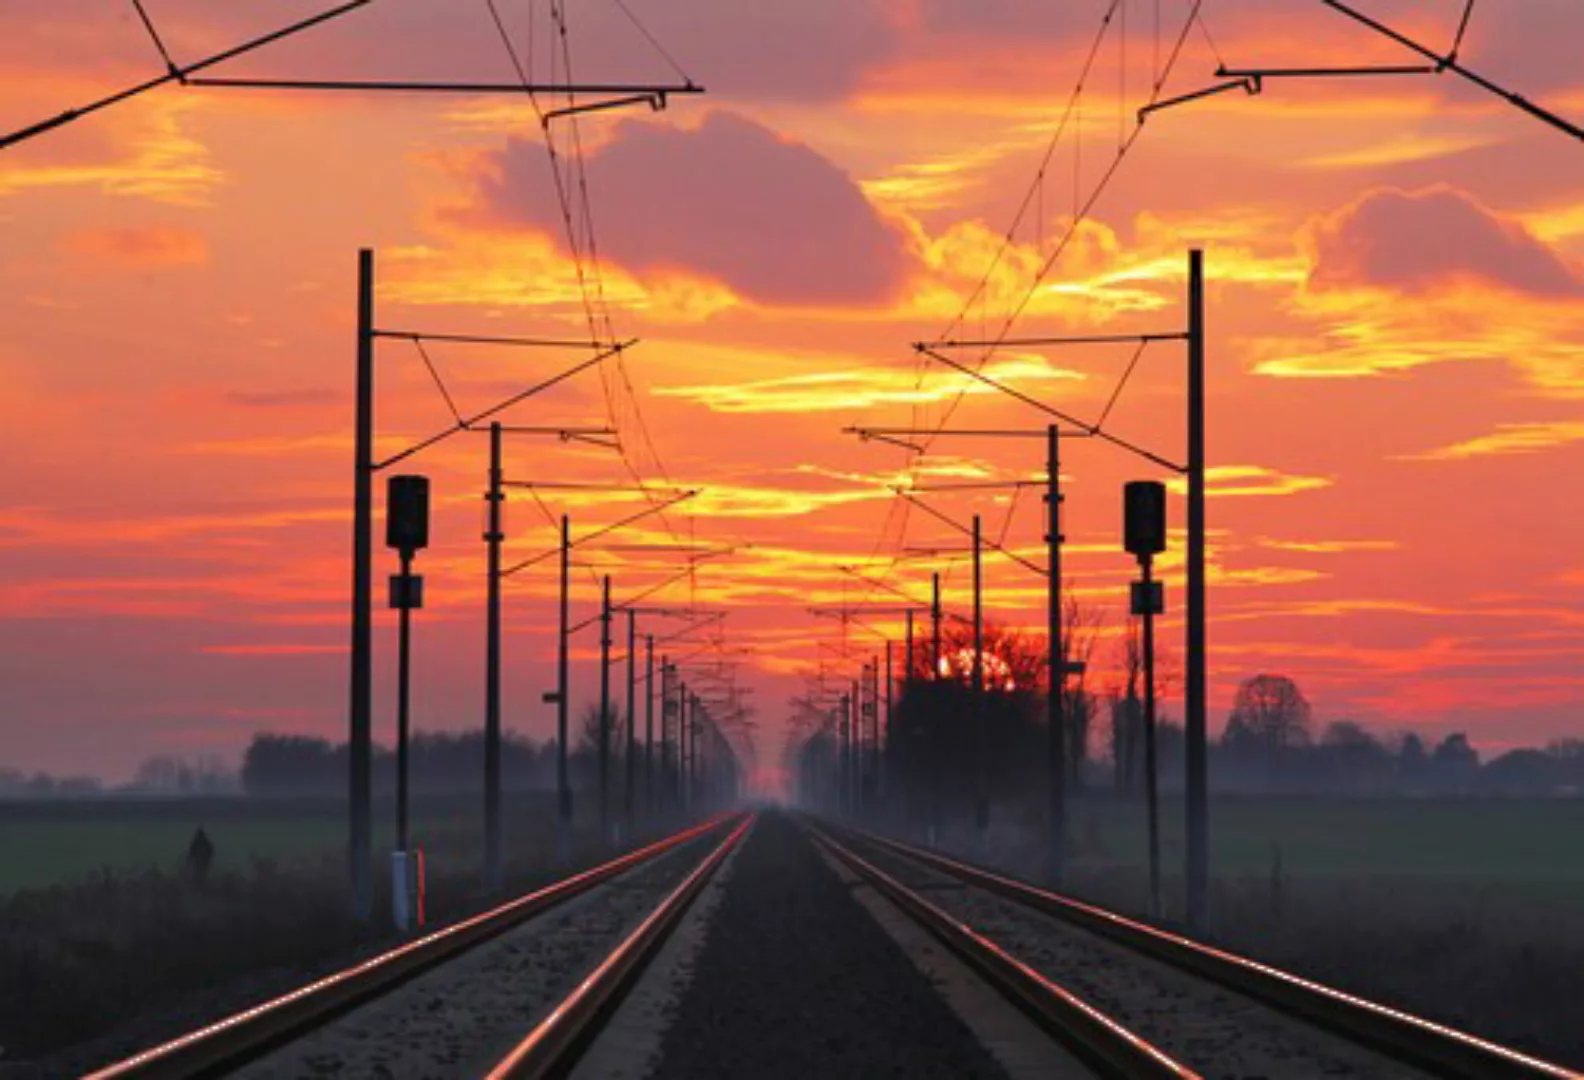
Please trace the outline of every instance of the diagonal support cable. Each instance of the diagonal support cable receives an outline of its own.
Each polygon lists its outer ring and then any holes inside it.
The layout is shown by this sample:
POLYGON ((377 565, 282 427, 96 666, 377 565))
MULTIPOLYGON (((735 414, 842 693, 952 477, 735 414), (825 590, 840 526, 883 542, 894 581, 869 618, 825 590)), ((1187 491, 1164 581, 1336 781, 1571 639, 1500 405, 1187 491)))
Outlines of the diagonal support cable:
POLYGON ((1458 55, 1466 34, 1474 7, 1473 0, 1466 1, 1450 50, 1443 55, 1340 0, 1321 0, 1326 6, 1429 61, 1428 65, 1398 65, 1322 68, 1229 68, 1222 62, 1216 72, 1220 77, 1253 79, 1256 93, 1263 79, 1420 75, 1437 75, 1449 71, 1546 124, 1584 142, 1584 128, 1477 73, 1458 62, 1458 55))
MULTIPOLYGON (((912 503, 928 514, 956 531, 972 536, 973 530, 956 521, 905 490, 900 488, 892 488, 896 494, 912 503)), ((981 536, 980 541, 982 545, 996 551, 1037 575, 1043 577, 1049 577, 1047 569, 1018 554, 997 541, 981 536)))
POLYGON ((170 69, 162 75, 82 106, 69 109, 55 116, 0 137, 0 149, 4 149, 136 97, 172 82, 193 83, 194 74, 287 38, 371 4, 375 0, 349 0, 347 2, 194 63, 170 69))
MULTIPOLYGON (((572 542, 571 547, 578 547, 602 536, 637 522, 700 494, 700 489, 694 489, 682 493, 670 499, 649 507, 633 515, 598 529, 572 542)), ((529 558, 501 571, 502 578, 512 576, 559 554, 561 549, 558 547, 529 558)))
POLYGON ((1166 469, 1180 473, 1186 472, 1186 467, 1074 417, 1029 395, 1017 390, 923 344, 914 345, 917 351, 1013 398, 1080 429, 1093 438, 1097 438, 1129 451, 1166 469))
POLYGON ((636 344, 636 339, 614 346, 579 364, 517 394, 497 405, 471 417, 459 418, 455 425, 415 444, 395 456, 374 464, 374 472, 382 471, 462 432, 470 430, 483 421, 501 413, 528 398, 543 392, 636 344))

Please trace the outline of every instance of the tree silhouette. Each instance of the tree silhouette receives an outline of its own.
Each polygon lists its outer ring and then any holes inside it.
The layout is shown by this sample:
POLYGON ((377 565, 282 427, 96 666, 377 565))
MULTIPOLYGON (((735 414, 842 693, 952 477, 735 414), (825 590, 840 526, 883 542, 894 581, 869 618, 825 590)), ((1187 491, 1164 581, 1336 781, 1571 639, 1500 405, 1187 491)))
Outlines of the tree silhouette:
POLYGON ((1250 749, 1260 756, 1276 755, 1288 750, 1305 748, 1310 745, 1311 706, 1295 682, 1288 676, 1261 674, 1247 680, 1239 687, 1223 740, 1229 748, 1250 749))

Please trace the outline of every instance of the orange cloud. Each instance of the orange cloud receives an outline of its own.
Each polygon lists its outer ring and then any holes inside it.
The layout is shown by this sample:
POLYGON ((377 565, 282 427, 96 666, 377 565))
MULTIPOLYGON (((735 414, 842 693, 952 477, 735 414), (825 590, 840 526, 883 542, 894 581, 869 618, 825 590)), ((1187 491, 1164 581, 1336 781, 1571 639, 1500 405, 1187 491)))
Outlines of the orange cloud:
POLYGON ((1497 213, 1456 188, 1438 185, 1414 191, 1391 188, 1375 188, 1335 212, 1312 220, 1303 238, 1312 258, 1309 287, 1321 290, 1372 285, 1418 294, 1452 281, 1474 279, 1528 294, 1551 297, 1584 295, 1584 280, 1551 249, 1516 220, 1497 213))
MULTIPOLYGON (((961 393, 989 395, 997 392, 962 375, 948 375, 921 382, 913 373, 897 368, 853 368, 850 361, 839 370, 787 376, 745 383, 656 388, 656 394, 702 403, 714 412, 736 413, 821 412, 838 409, 860 409, 889 404, 922 404, 949 400, 961 393)), ((1084 380, 1084 374, 1055 366, 1040 356, 1004 354, 1004 359, 988 364, 984 373, 995 380, 1026 382, 1084 380)))
POLYGON ((20 163, 10 153, 0 165, 0 198, 38 189, 93 187, 105 194, 138 198, 184 206, 207 206, 213 191, 226 178, 223 170, 214 164, 208 148, 189 131, 188 116, 199 108, 191 98, 155 95, 127 107, 125 114, 133 119, 114 129, 115 137, 111 145, 84 161, 35 162, 31 157, 20 163))
POLYGON ((198 264, 205 262, 208 256, 207 243, 201 233, 190 229, 171 226, 149 226, 145 227, 117 227, 80 229, 66 234, 61 245, 71 254, 118 266, 140 268, 151 268, 198 264))
POLYGON ((1401 544, 1391 540, 1351 540, 1335 541, 1313 540, 1284 540, 1261 536, 1256 539, 1256 543, 1263 547, 1275 550, 1317 554, 1334 554, 1364 551, 1388 551, 1400 549, 1401 544))
POLYGON ((1584 422, 1568 421, 1501 423, 1494 432, 1409 457, 1415 460, 1457 460, 1483 456, 1532 453, 1584 441, 1584 422))
MULTIPOLYGON (((1334 482, 1331 478, 1289 474, 1263 466, 1251 465, 1210 466, 1206 471, 1206 493, 1208 497, 1237 497, 1289 495, 1331 487, 1334 482)), ((1179 495, 1187 492, 1186 480, 1179 477, 1168 481, 1167 486, 1179 495)))

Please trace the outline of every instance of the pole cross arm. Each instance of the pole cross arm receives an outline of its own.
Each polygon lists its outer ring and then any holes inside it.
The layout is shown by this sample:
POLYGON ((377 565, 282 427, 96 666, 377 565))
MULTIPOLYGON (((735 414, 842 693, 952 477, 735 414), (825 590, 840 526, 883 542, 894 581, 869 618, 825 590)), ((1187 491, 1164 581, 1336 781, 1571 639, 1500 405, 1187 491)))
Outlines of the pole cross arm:
MULTIPOLYGON (((1186 467, 1109 433, 1094 424, 1087 423, 991 377, 926 345, 915 344, 916 351, 1042 412, 1076 427, 1091 437, 1098 438, 1129 451, 1170 471, 1180 473, 1186 472, 1186 467)), ((1130 340, 1138 341, 1138 335, 1130 340)))
POLYGON ((1233 90, 1242 89, 1250 96, 1258 95, 1263 88, 1260 76, 1251 74, 1145 105, 1138 110, 1137 115, 1138 124, 1142 125, 1151 114, 1206 98, 1219 95, 1233 90))
POLYGON ((240 89, 362 93, 377 92, 488 95, 574 95, 615 96, 623 103, 660 102, 662 108, 669 95, 703 94, 704 87, 691 83, 649 84, 485 82, 445 81, 245 78, 208 77, 186 79, 187 86, 214 89, 240 89))
MULTIPOLYGON (((611 605, 611 612, 629 611, 635 615, 644 610, 636 606, 639 602, 688 577, 695 572, 696 566, 691 565, 635 595, 628 601, 611 605)), ((585 620, 568 630, 574 633, 583 629, 595 620, 597 616, 585 620)), ((668 609, 652 609, 661 612, 670 613, 668 609)))
MULTIPOLYGON (((728 613, 723 611, 704 614, 698 617, 686 627, 671 635, 655 639, 655 645, 659 645, 678 642, 691 643, 686 641, 686 636, 700 629, 724 621, 728 613)), ((716 643, 709 643, 712 648, 716 643)))
POLYGON ((434 333, 401 329, 375 329, 370 332, 373 337, 407 341, 478 346, 539 349, 585 349, 597 352, 614 349, 619 343, 614 341, 531 338, 525 337, 475 335, 456 333, 434 333))
POLYGON ((523 401, 539 394, 617 355, 637 344, 636 338, 617 344, 584 361, 514 395, 494 406, 470 417, 460 418, 450 427, 373 466, 374 472, 382 471, 442 442, 461 432, 477 430, 479 424, 513 407, 523 401))
MULTIPOLYGON (((934 508, 904 489, 893 488, 896 494, 957 531, 972 536, 973 530, 964 526, 934 508)), ((981 537, 980 542, 1036 574, 1043 577, 1048 576, 1048 570, 1020 555, 996 541, 981 537)))
POLYGON ((1141 121, 1145 112, 1196 99, 1244 85, 1251 94, 1260 93, 1264 79, 1439 75, 1449 71, 1546 124, 1584 142, 1584 128, 1475 72, 1458 62, 1458 53, 1473 10, 1473 0, 1465 4, 1454 41, 1447 53, 1441 54, 1380 21, 1339 0, 1321 0, 1326 6, 1428 61, 1424 64, 1339 66, 1335 67, 1237 68, 1219 65, 1216 75, 1235 80, 1149 107, 1139 113, 1141 121))
MULTIPOLYGON (((670 499, 651 506, 640 512, 598 529, 576 540, 571 541, 568 546, 575 548, 616 530, 633 524, 648 517, 661 512, 700 493, 700 489, 693 489, 681 493, 670 499)), ((562 550, 558 547, 525 560, 501 571, 502 578, 512 576, 558 554, 562 550)))

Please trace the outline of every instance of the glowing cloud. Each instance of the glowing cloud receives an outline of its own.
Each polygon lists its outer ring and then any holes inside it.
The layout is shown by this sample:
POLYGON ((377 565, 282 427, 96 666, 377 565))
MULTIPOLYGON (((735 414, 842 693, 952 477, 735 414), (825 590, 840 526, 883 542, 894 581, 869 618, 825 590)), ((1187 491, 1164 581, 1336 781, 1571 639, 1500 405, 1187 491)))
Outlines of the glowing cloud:
POLYGON ((1532 453, 1584 441, 1584 422, 1556 421, 1554 422, 1500 423, 1494 432, 1420 454, 1410 456, 1416 460, 1457 460, 1484 456, 1532 453))
POLYGON ((1560 256, 1517 221, 1490 210, 1456 188, 1440 185, 1412 192, 1391 188, 1376 188, 1333 213, 1312 221, 1305 238, 1314 259, 1309 285, 1316 289, 1377 286, 1419 293, 1447 283, 1471 278, 1540 297, 1584 295, 1584 282, 1560 256))
MULTIPOLYGON (((1206 470, 1206 493, 1208 497, 1239 497, 1291 495, 1330 487, 1335 482, 1328 478, 1287 474, 1267 467, 1252 465, 1213 466, 1206 470)), ((1168 487, 1177 494, 1186 494, 1186 479, 1176 478, 1168 481, 1168 487)))
POLYGON ((138 268, 151 268, 204 263, 209 255, 203 235, 190 229, 163 226, 78 229, 64 237, 63 247, 68 253, 111 265, 138 268))
MULTIPOLYGON (((797 306, 854 305, 886 300, 899 293, 911 264, 904 233, 880 216, 848 174, 809 146, 794 142, 743 116, 716 110, 692 130, 631 121, 619 123, 606 143, 588 156, 589 184, 600 193, 601 252, 643 279, 663 278, 676 268, 723 284, 742 297, 758 303, 797 306)), ((559 233, 561 226, 542 148, 535 142, 509 138, 505 151, 490 156, 474 177, 484 219, 559 233)))
MULTIPOLYGON (((921 381, 907 370, 847 367, 842 370, 731 384, 657 388, 655 393, 702 403, 713 411, 724 413, 820 412, 835 409, 857 409, 886 404, 918 404, 949 400, 965 390, 972 394, 989 394, 995 391, 962 375, 921 381)), ((987 366, 985 374, 999 381, 1083 380, 1084 374, 1053 366, 1040 357, 1014 356, 987 366)))

